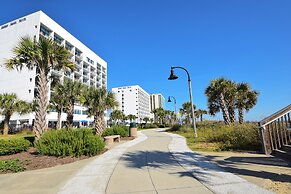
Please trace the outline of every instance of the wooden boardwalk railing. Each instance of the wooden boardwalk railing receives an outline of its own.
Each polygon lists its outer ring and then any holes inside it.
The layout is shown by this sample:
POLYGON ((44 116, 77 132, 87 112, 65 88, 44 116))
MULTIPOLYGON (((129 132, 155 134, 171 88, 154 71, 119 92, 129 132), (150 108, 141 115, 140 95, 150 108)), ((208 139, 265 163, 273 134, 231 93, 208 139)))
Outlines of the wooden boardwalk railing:
POLYGON ((270 154, 274 152, 276 150, 281 150, 283 146, 291 144, 291 119, 290 121, 291 115, 291 103, 290 105, 284 108, 270 116, 264 119, 258 123, 259 125, 262 142, 263 146, 263 150, 266 154, 270 154))

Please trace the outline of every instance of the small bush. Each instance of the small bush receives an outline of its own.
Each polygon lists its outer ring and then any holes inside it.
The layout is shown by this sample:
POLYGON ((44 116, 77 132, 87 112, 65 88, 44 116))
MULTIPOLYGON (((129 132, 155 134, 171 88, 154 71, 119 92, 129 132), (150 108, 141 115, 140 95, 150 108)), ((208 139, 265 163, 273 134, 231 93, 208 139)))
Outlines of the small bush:
POLYGON ((25 151, 30 147, 31 143, 23 138, 22 138, 18 137, 20 138, 6 139, 0 139, 0 155, 8 155, 18 153, 24 151, 25 151))
POLYGON ((110 128, 108 128, 103 132, 102 136, 120 135, 122 137, 127 137, 129 134, 129 127, 122 125, 114 125, 110 128))
POLYGON ((78 157, 82 155, 94 156, 103 151, 105 144, 101 138, 97 136, 93 135, 92 130, 90 129, 70 129, 66 130, 62 129, 60 130, 52 130, 45 133, 35 144, 35 146, 40 154, 44 155, 57 156, 57 157, 62 156, 74 156, 78 157))
POLYGON ((20 162, 21 161, 17 158, 17 159, 1 160, 0 163, 0 172, 19 172, 24 171, 24 168, 20 162))
POLYGON ((158 128, 158 125, 150 123, 146 123, 148 124, 144 124, 140 125, 139 123, 138 128, 141 129, 145 129, 158 128))
POLYGON ((177 124, 175 125, 174 125, 170 128, 166 131, 173 132, 180 131, 182 128, 182 126, 177 124))

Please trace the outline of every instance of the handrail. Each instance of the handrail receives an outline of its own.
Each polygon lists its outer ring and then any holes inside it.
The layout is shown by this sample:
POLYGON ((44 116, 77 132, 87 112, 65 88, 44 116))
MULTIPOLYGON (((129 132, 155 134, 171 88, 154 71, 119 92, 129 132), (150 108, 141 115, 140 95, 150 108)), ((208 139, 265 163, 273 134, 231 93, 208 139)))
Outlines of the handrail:
POLYGON ((267 117, 259 122, 259 126, 262 127, 264 127, 269 124, 281 117, 286 114, 290 112, 291 112, 291 104, 289 105, 275 113, 268 117, 267 117))

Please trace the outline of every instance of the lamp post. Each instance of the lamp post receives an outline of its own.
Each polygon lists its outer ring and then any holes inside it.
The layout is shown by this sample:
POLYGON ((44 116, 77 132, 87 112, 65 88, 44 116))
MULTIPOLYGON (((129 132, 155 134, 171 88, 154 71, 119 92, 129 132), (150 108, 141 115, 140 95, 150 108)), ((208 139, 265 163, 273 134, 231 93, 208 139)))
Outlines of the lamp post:
POLYGON ((168 79, 169 80, 174 80, 178 79, 178 76, 175 75, 174 70, 175 69, 184 69, 182 70, 186 71, 188 78, 188 83, 190 99, 192 115, 192 121, 194 133, 194 137, 197 138, 196 124, 194 112, 194 109, 192 97, 192 91, 190 75, 188 71, 184 68, 179 66, 174 66, 172 67, 171 68, 171 73, 168 79))
POLYGON ((176 105, 176 101, 175 97, 171 96, 168 97, 168 102, 172 102, 171 99, 172 97, 174 100, 174 104, 175 110, 176 120, 177 122, 177 116, 176 105))

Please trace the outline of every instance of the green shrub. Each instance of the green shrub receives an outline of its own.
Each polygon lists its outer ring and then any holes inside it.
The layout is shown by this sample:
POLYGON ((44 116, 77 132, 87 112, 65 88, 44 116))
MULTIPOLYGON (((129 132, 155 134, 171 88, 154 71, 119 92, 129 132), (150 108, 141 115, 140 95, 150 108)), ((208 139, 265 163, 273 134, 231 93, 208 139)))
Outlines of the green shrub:
POLYGON ((20 138, 6 139, 0 139, 0 155, 8 155, 18 153, 24 151, 25 151, 30 147, 31 143, 23 138, 22 138, 18 137, 20 138))
POLYGON ((52 130, 45 133, 35 144, 35 146, 40 154, 45 155, 55 156, 59 157, 60 156, 75 156, 77 157, 83 155, 87 155, 92 156, 96 155, 102 151, 103 151, 105 144, 100 137, 96 136, 92 133, 92 129, 62 129, 60 130, 52 130))
POLYGON ((103 132, 102 136, 120 135, 122 137, 127 137, 129 134, 129 127, 122 125, 113 125, 112 127, 108 128, 103 132))
POLYGON ((178 124, 175 125, 174 125, 170 128, 166 131, 173 132, 180 131, 182 128, 182 126, 178 124))
POLYGON ((140 129, 145 129, 158 128, 158 125, 156 124, 149 123, 145 124, 139 124, 138 127, 140 129))
POLYGON ((261 144, 260 139, 259 132, 255 123, 248 123, 240 124, 236 123, 228 126, 222 122, 209 121, 197 122, 197 131, 198 137, 195 141, 193 134, 193 130, 191 126, 184 126, 177 129, 177 126, 173 127, 169 130, 175 132, 184 136, 189 140, 187 141, 194 144, 196 143, 205 144, 218 145, 217 150, 250 150, 259 151, 261 148, 261 144))
POLYGON ((17 158, 17 159, 1 160, 0 161, 0 172, 17 172, 24 171, 24 168, 20 162, 21 161, 17 158))

